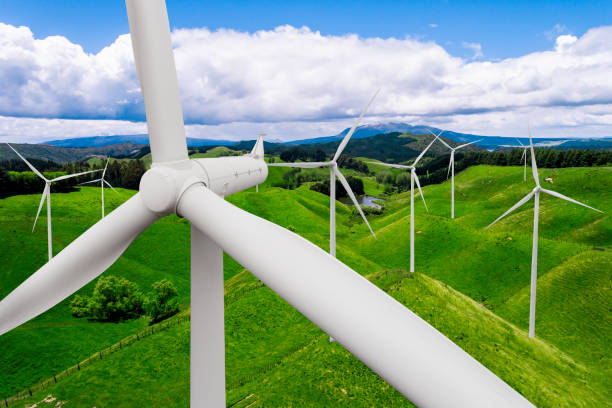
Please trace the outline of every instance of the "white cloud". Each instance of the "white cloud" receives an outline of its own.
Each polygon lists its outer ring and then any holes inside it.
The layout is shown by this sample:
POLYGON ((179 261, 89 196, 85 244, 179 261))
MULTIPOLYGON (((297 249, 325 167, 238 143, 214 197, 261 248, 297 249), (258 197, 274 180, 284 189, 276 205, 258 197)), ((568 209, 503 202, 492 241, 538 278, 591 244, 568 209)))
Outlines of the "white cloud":
POLYGON ((482 47, 480 43, 468 42, 462 42, 462 47, 470 50, 474 53, 471 59, 474 60, 474 59, 478 59, 484 57, 484 55, 482 52, 482 47))
MULTIPOLYGON (((231 30, 181 29, 173 31, 173 40, 184 111, 189 135, 243 138, 264 131, 274 138, 293 138, 334 134, 350 122, 377 88, 382 89, 370 112, 377 121, 404 117, 416 123, 447 123, 456 129, 476 133, 505 134, 504 129, 519 129, 526 114, 534 111, 533 125, 549 129, 589 129, 600 134, 612 134, 607 126, 612 110, 612 83, 609 79, 612 62, 612 26, 593 28, 582 36, 562 35, 557 37, 554 49, 497 61, 483 60, 482 47, 476 43, 462 43, 475 53, 471 60, 454 57, 435 42, 406 38, 361 38, 355 35, 326 36, 305 27, 280 26, 273 30, 248 33, 231 30)), ((145 125, 126 121, 143 118, 142 100, 134 67, 129 36, 123 35, 97 54, 88 54, 62 36, 35 40, 29 28, 0 24, 0 116, 0 135, 27 137, 26 122, 35 127, 29 137, 42 137, 45 129, 66 136, 107 133, 141 133, 145 125), (55 122, 25 119, 29 117, 64 118, 55 122)))
POLYGON ((434 23, 430 23, 429 26, 431 28, 437 28, 438 26, 438 24, 434 23))
POLYGON ((550 40, 554 39, 561 34, 567 32, 567 27, 564 25, 557 23, 551 29, 544 32, 545 36, 550 40))

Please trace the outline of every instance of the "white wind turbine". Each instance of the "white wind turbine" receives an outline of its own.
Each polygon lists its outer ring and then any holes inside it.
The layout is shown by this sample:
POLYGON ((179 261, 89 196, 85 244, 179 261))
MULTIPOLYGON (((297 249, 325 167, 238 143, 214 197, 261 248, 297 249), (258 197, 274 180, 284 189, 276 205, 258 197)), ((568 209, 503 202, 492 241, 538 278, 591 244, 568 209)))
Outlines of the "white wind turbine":
POLYGON ((104 184, 111 188, 114 192, 118 194, 116 190, 114 188, 108 181, 104 179, 108 164, 109 164, 109 159, 107 159, 105 166, 103 170, 102 176, 98 179, 93 180, 78 184, 82 185, 100 182, 101 192, 101 199, 102 217, 103 219, 105 215, 104 192, 104 184))
POLYGON ((439 135, 434 135, 435 137, 430 143, 419 155, 415 160, 412 165, 404 165, 387 163, 377 162, 369 162, 367 163, 400 169, 406 169, 410 170, 411 188, 410 215, 410 272, 414 272, 414 199, 414 184, 416 184, 418 188, 426 210, 428 212, 427 206, 423 195, 418 177, 416 173, 416 166, 420 160, 436 140, 439 139, 439 135))
POLYGON ((516 138, 517 142, 521 145, 519 146, 514 146, 517 148, 521 148, 523 151, 521 158, 524 162, 524 182, 526 181, 526 177, 527 157, 527 151, 529 148, 529 146, 524 146, 518 138, 516 138))
MULTIPOLYGON (((266 135, 265 133, 262 133, 258 135, 258 140, 255 142, 258 143, 261 139, 261 143, 263 143, 263 139, 266 135)), ((257 184, 256 187, 256 193, 258 193, 258 188, 259 184, 257 184)), ((263 148, 263 144, 262 145, 262 150, 263 148)))
MULTIPOLYGON (((442 139, 438 139, 448 148, 451 150, 449 165, 449 168, 447 172, 447 179, 448 177, 448 173, 452 174, 451 175, 451 218, 454 219, 454 195, 455 191, 454 184, 454 159, 455 151, 462 148, 467 146, 478 142, 482 140, 482 139, 453 147, 452 147, 442 139)), ((438 134, 439 137, 443 132, 443 131, 438 134)), ((431 134, 435 136, 435 134, 430 131, 431 134)))
POLYGON ((48 244, 48 257, 50 261, 53 257, 52 244, 52 232, 51 209, 51 184, 54 182, 75 177, 82 175, 99 171, 99 170, 88 171, 79 173, 61 176, 49 180, 21 155, 17 150, 7 143, 7 144, 26 164, 33 172, 45 182, 45 186, 43 190, 41 199, 32 230, 33 233, 37 220, 41 211, 41 210, 46 198, 47 204, 47 222, 48 244))
POLYGON ((507 211, 485 228, 488 228, 525 203, 534 197, 534 213, 533 236, 531 271, 530 292, 529 338, 534 338, 535 334, 535 319, 536 297, 537 273, 538 243, 539 202, 541 192, 545 193, 550 195, 585 207, 600 212, 601 211, 556 192, 542 188, 540 184, 530 130, 529 131, 530 147, 532 166, 532 172, 536 187, 507 211))
POLYGON ((374 93, 374 94, 367 105, 343 139, 338 147, 331 161, 323 162, 304 162, 282 163, 269 163, 268 166, 303 168, 313 168, 330 167, 330 254, 335 257, 336 255, 336 212, 335 208, 336 202, 336 185, 335 181, 337 176, 373 236, 376 237, 350 186, 345 178, 338 169, 337 162, 351 137, 377 95, 379 90, 374 93))
POLYGON ((267 178, 267 166, 263 159, 263 144, 259 144, 249 156, 189 160, 166 8, 163 0, 126 0, 136 66, 144 98, 153 165, 142 177, 139 192, 94 225, 38 270, 0 302, 0 335, 39 315, 84 286, 111 266, 137 237, 160 218, 176 213, 191 222, 191 407, 225 407, 225 370, 223 280, 222 253, 226 252, 323 330, 334 337, 348 350, 419 407, 534 407, 526 399, 431 326, 363 277, 307 240, 279 226, 242 210, 223 199, 226 195, 252 187, 267 178))

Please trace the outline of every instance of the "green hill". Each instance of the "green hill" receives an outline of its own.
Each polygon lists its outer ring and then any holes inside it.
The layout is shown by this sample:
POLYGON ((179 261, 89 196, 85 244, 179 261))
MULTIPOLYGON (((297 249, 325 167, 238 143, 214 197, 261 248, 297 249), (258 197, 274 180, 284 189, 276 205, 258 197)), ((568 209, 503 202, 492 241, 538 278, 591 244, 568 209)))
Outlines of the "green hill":
MULTIPOLYGON (((553 176, 555 190, 607 212, 603 215, 553 198, 542 198, 539 283, 536 341, 526 337, 531 238, 532 205, 526 205, 488 231, 483 228, 533 188, 522 180, 522 168, 477 166, 456 176, 456 220, 450 220, 450 183, 425 187, 424 192, 430 211, 426 214, 421 201, 416 201, 416 276, 386 272, 405 269, 408 263, 409 193, 389 197, 382 215, 368 217, 379 238, 375 240, 347 205, 337 203, 337 238, 339 258, 360 273, 364 274, 460 345, 539 406, 612 406, 612 397, 608 383, 610 360, 610 288, 612 168, 541 170, 542 179, 553 176)), ((405 406, 406 400, 336 344, 226 255, 225 259, 227 372, 228 404, 244 399, 237 407, 253 402, 267 406, 405 406)), ((37 395, 30 402, 40 401, 49 393, 73 406, 138 406, 143 405, 186 406, 188 387, 188 324, 153 335, 108 357, 37 395)), ((116 324, 90 322, 71 317, 65 302, 0 338, 0 365, 7 368, 0 376, 0 397, 9 396, 68 367, 147 325, 145 318, 116 324)), ((164 277, 174 282, 180 293, 183 310, 189 307, 189 226, 185 220, 170 216, 149 228, 105 274, 124 276, 145 288, 164 277)), ((323 248, 328 249, 329 198, 303 187, 289 191, 269 186, 288 169, 270 168, 270 176, 257 194, 252 190, 228 197, 228 201, 281 225, 288 226, 323 248)), ((29 230, 40 197, 33 195, 0 199, 0 228, 6 238, 0 243, 0 298, 4 296, 46 261, 45 219, 33 234, 29 230)), ((85 187, 79 193, 53 194, 54 245, 56 252, 99 219, 99 190, 85 187)), ((134 193, 120 189, 120 196, 109 195, 107 212, 134 193)), ((364 183, 367 191, 376 185, 372 178, 364 183)), ((91 283, 79 293, 91 294, 91 283)))

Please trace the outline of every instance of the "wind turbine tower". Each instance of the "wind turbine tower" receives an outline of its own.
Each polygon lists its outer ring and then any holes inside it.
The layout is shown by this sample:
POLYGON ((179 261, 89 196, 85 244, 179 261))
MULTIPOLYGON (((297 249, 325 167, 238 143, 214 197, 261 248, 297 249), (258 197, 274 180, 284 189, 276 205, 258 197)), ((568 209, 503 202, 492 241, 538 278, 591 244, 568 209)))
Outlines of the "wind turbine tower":
MULTIPOLYGON (((482 140, 475 141, 464 144, 454 147, 452 147, 442 139, 438 139, 448 148, 451 150, 449 166, 447 173, 447 179, 449 171, 451 175, 451 218, 453 219, 455 218, 454 205, 455 188, 454 181, 454 169, 455 161, 454 159, 455 155, 455 151, 465 147, 478 142, 482 140)), ((436 135, 439 137, 443 132, 443 131, 436 135)), ((436 136, 433 132, 429 131, 432 135, 436 136)))
POLYGON ((45 200, 47 201, 47 222, 48 244, 48 257, 50 261, 53 257, 52 242, 52 232, 51 209, 51 183, 91 173, 96 172, 101 170, 95 170, 61 176, 49 180, 21 155, 17 150, 7 143, 7 144, 26 164, 35 174, 45 182, 45 186, 42 195, 37 214, 33 225, 32 232, 34 231, 36 224, 38 218, 45 200))
POLYGON ((416 166, 420 160, 428 150, 439 137, 439 135, 434 135, 435 137, 425 149, 421 152, 412 165, 405 165, 377 162, 369 162, 367 163, 394 168, 410 170, 411 187, 410 212, 410 272, 415 272, 414 239, 414 184, 416 183, 417 186, 425 207, 427 212, 428 211, 426 203, 423 195, 418 177, 416 173, 416 166))
POLYGON ((486 227, 487 229, 516 209, 534 197, 534 218, 533 231, 532 254, 531 271, 530 294, 529 336, 530 338, 534 338, 535 334, 535 320, 536 298, 537 274, 538 246, 538 233, 539 213, 540 193, 545 193, 550 195, 585 207, 600 212, 601 211, 556 192, 542 188, 540 184, 535 155, 532 142, 530 128, 529 130, 529 137, 530 143, 529 147, 531 155, 533 177, 536 184, 534 189, 498 218, 486 227))

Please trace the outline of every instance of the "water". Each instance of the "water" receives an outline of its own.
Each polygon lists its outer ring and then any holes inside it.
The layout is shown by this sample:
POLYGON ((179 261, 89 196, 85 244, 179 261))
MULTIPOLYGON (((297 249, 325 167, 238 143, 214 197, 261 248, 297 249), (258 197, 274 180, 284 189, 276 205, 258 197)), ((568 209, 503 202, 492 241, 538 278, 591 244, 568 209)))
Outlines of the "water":
MULTIPOLYGON (((387 201, 377 197, 365 195, 361 196, 357 196, 357 200, 360 206, 364 206, 369 207, 380 209, 382 207, 374 201, 387 201)), ((346 204, 352 204, 352 202, 349 197, 345 197, 340 200, 341 201, 346 204)))

